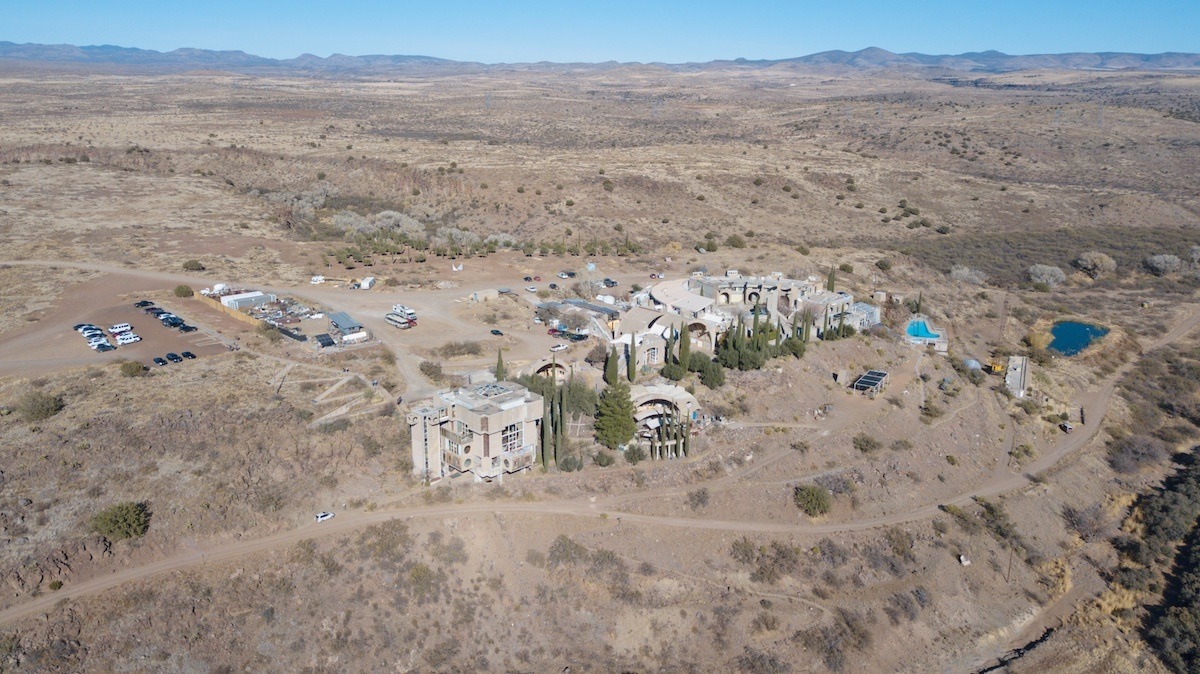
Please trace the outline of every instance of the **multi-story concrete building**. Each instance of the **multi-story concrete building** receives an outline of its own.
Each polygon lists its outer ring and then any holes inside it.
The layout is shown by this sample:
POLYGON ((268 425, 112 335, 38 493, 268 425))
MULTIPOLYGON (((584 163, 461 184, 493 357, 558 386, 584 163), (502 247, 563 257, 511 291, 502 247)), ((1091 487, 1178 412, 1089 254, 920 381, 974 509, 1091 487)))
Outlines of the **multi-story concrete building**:
POLYGON ((488 383, 440 392, 434 397, 413 407, 407 418, 411 434, 411 448, 414 474, 432 482, 454 474, 471 473, 477 480, 490 479, 532 467, 537 458, 543 409, 543 398, 518 384, 504 381, 488 383))

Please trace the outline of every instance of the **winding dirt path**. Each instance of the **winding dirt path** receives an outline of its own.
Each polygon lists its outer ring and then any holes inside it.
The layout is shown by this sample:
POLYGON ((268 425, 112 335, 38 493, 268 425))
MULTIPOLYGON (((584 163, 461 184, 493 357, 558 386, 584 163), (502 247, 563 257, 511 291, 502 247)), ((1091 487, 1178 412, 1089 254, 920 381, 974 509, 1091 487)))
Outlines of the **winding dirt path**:
MULTIPOLYGON (((96 594, 123 584, 208 564, 230 561, 247 555, 280 549, 306 539, 327 537, 350 533, 368 525, 395 519, 433 518, 492 513, 497 514, 563 515, 582 517, 602 517, 646 525, 717 531, 806 535, 823 535, 867 530, 924 519, 936 515, 941 505, 964 505, 979 497, 990 497, 1025 487, 1033 481, 1032 476, 1053 467, 1065 457, 1088 444, 1100 431, 1118 381, 1138 360, 1133 359, 1106 380, 1098 390, 1082 393, 1072 403, 1086 408, 1094 422, 1064 438, 1059 445, 1028 466, 1026 473, 997 476, 984 485, 956 497, 901 512, 849 522, 792 524, 645 515, 619 511, 621 501, 641 499, 644 495, 637 493, 608 498, 602 502, 554 501, 531 503, 450 504, 365 511, 343 511, 333 520, 322 524, 310 523, 291 530, 260 538, 219 545, 203 550, 181 553, 150 564, 115 571, 111 574, 70 585, 50 595, 41 596, 0 611, 0 626, 49 610, 60 602, 96 594)), ((184 275, 133 271, 113 266, 26 261, 17 263, 72 266, 170 281, 195 280, 184 275)), ((1146 354, 1181 338, 1200 324, 1200 310, 1194 310, 1171 330, 1145 348, 1146 354)), ((453 294, 460 295, 465 291, 458 287, 453 294)))

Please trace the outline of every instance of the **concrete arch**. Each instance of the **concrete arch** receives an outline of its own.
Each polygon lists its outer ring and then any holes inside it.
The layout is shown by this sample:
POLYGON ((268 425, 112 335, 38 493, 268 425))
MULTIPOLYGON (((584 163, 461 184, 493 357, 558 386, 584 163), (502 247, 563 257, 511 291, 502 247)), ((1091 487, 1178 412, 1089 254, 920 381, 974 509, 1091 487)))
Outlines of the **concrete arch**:
POLYGON ((556 383, 560 383, 566 381, 568 377, 567 369, 562 363, 552 362, 547 362, 536 370, 537 376, 550 376, 552 369, 556 383))
POLYGON ((730 293, 726 291, 722 291, 719 296, 719 304, 730 304, 731 298, 730 293))
POLYGON ((752 291, 747 294, 746 299, 747 303, 754 304, 758 304, 760 297, 760 293, 756 291, 752 291))

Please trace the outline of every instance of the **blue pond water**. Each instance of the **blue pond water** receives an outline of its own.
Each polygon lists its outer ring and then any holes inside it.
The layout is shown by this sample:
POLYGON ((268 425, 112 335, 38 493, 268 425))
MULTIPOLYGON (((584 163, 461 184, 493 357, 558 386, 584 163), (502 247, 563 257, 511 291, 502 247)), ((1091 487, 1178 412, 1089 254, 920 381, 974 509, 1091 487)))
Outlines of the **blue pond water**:
POLYGON ((925 339, 937 339, 940 335, 930 331, 925 321, 919 320, 913 320, 908 323, 906 330, 908 336, 925 339))
POLYGON ((1087 348, 1090 344, 1106 335, 1110 331, 1106 328, 1090 324, 1072 321, 1064 321, 1054 325, 1051 331, 1052 338, 1049 348, 1065 356, 1073 356, 1087 348))

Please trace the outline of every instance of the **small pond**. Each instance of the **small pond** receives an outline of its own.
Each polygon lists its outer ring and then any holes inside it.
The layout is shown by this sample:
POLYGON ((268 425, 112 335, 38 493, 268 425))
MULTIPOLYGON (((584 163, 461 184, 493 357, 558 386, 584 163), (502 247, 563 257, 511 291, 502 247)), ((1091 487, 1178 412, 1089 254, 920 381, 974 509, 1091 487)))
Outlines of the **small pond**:
POLYGON ((1109 330, 1103 327, 1091 324, 1073 321, 1064 321, 1055 324, 1051 330, 1052 340, 1048 348, 1066 356, 1073 356, 1084 350, 1094 342, 1108 334, 1109 330))

